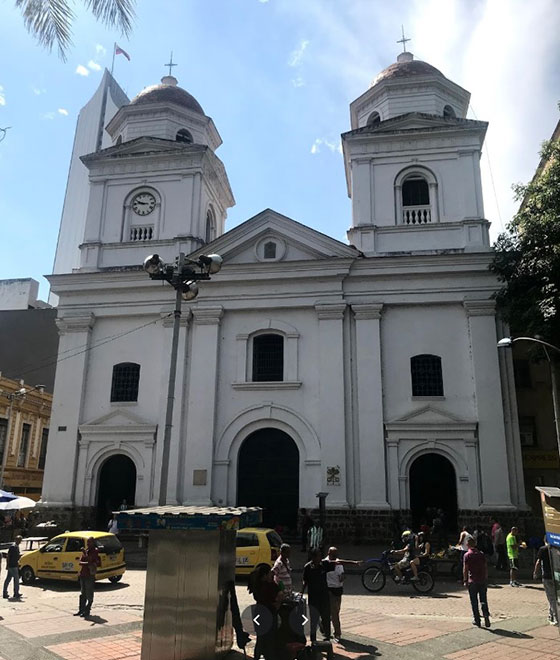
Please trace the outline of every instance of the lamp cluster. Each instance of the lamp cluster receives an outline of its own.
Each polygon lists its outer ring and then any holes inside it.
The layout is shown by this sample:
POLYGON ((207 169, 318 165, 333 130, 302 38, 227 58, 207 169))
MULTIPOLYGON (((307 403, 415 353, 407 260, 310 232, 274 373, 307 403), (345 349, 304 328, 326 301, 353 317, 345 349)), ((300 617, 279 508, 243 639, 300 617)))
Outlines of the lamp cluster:
POLYGON ((215 274, 220 270, 223 262, 222 257, 216 254, 202 255, 196 260, 187 259, 183 253, 175 260, 175 264, 164 264, 158 254, 150 255, 144 260, 143 267, 152 280, 164 280, 180 292, 183 300, 190 301, 197 297, 199 291, 197 281, 210 279, 210 275, 215 274))

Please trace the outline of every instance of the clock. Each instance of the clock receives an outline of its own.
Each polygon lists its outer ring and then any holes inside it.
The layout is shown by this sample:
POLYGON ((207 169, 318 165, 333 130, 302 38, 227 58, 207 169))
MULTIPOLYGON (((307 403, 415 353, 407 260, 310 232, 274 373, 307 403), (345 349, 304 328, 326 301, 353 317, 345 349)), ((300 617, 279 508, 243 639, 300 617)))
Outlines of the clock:
POLYGON ((156 198, 150 193, 144 192, 136 195, 133 199, 131 205, 134 212, 140 216, 144 216, 150 214, 154 210, 156 203, 156 198))

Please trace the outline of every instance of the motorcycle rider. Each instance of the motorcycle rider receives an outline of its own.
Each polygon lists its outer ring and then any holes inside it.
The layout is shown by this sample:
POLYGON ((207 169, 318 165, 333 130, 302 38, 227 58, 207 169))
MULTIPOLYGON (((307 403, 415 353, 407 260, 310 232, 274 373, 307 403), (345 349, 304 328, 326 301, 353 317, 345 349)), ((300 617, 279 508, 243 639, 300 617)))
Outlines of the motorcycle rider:
POLYGON ((399 550, 395 550, 391 551, 391 555, 402 556, 402 559, 394 564, 392 567, 396 574, 395 581, 399 582, 403 580, 403 576, 402 571, 411 568, 413 575, 411 581, 418 581, 418 566, 414 561, 416 554, 416 540, 414 534, 409 530, 404 530, 401 536, 404 547, 399 550))

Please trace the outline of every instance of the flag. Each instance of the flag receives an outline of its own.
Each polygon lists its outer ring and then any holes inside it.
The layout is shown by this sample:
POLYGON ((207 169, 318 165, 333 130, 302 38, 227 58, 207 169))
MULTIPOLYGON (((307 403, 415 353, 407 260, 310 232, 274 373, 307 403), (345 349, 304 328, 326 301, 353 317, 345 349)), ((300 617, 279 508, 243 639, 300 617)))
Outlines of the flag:
POLYGON ((129 62, 131 58, 128 53, 121 48, 116 44, 115 45, 115 55, 122 54, 126 57, 129 62))

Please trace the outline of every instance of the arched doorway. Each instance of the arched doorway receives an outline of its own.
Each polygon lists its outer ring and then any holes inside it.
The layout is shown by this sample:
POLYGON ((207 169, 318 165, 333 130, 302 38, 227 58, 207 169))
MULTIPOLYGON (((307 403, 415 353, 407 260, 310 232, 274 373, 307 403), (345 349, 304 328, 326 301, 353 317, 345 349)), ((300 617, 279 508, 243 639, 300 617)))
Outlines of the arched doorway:
POLYGON ((133 506, 135 501, 136 479, 136 468, 134 463, 128 456, 121 454, 110 456, 103 464, 99 472, 97 505, 98 511, 98 523, 106 526, 112 512, 118 509, 124 499, 128 506, 133 506))
POLYGON ((442 455, 434 453, 428 453, 420 456, 412 463, 409 474, 410 492, 410 507, 414 526, 416 530, 427 516, 426 512, 430 509, 443 509, 445 516, 446 531, 455 531, 457 524, 457 491, 456 476, 454 468, 450 461, 442 455))
POLYGON ((299 503, 299 452, 295 443, 289 435, 278 429, 270 428, 254 432, 245 439, 240 449, 238 457, 237 504, 241 506, 263 506, 263 524, 268 527, 280 526, 287 530, 295 530, 299 503))

